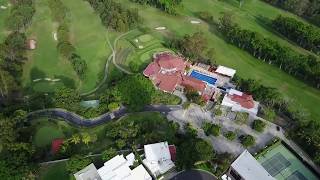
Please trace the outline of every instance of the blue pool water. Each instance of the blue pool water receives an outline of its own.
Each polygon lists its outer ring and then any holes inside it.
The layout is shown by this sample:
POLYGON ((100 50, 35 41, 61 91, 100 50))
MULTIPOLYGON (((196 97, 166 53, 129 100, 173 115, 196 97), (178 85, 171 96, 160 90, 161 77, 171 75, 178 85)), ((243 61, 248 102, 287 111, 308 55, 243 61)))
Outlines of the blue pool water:
POLYGON ((216 83, 217 79, 214 78, 200 73, 194 70, 193 70, 190 75, 190 76, 202 81, 206 82, 212 85, 214 85, 216 83))

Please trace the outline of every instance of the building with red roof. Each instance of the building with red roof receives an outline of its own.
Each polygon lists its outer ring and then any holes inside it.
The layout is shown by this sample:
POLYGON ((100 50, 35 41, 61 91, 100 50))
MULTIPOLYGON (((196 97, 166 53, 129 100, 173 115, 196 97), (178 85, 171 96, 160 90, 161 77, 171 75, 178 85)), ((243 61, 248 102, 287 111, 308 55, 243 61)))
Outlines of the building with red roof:
POLYGON ((185 87, 186 86, 190 87, 197 90, 201 95, 206 88, 206 83, 192 77, 185 75, 185 68, 191 65, 181 57, 168 52, 162 52, 164 53, 154 54, 154 61, 147 66, 143 73, 146 77, 150 78, 155 86, 161 90, 167 92, 171 93, 179 86, 185 87))
POLYGON ((234 89, 230 89, 228 93, 224 97, 222 103, 223 106, 231 107, 233 112, 234 111, 246 112, 253 115, 257 115, 259 103, 255 101, 254 102, 253 96, 236 90, 234 89))
POLYGON ((174 161, 176 160, 176 152, 177 154, 176 150, 176 146, 174 145, 169 145, 169 149, 171 157, 171 160, 174 161))
POLYGON ((61 148, 62 145, 64 141, 63 139, 55 139, 52 141, 51 148, 51 152, 54 154, 58 153, 61 148))

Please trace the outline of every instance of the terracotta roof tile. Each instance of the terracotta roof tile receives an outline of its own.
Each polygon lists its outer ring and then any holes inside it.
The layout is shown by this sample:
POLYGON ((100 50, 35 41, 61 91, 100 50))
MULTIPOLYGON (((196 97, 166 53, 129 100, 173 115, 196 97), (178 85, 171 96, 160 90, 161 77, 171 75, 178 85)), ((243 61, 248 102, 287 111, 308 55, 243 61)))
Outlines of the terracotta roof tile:
POLYGON ((254 101, 252 95, 244 94, 244 92, 242 96, 237 95, 233 94, 235 95, 231 95, 231 100, 236 102, 240 104, 241 106, 245 108, 250 109, 254 107, 254 101))

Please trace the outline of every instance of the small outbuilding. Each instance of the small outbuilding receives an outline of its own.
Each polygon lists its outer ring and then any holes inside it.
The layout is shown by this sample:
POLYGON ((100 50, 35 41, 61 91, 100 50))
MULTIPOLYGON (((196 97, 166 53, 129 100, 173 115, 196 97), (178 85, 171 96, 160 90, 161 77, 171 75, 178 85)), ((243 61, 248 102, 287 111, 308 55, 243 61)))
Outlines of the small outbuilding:
POLYGON ((36 49, 37 45, 37 41, 34 39, 29 39, 27 42, 28 49, 32 50, 36 49))

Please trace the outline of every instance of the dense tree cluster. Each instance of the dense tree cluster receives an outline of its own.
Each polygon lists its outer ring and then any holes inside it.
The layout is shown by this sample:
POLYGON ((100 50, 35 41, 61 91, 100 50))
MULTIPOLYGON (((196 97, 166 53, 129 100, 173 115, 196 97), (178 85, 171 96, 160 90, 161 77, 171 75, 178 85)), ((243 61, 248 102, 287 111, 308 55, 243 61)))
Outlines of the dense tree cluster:
POLYGON ((307 19, 311 22, 319 26, 320 26, 320 1, 318 0, 263 0, 266 2, 284 9, 289 11, 299 16, 305 17, 307 19))
POLYGON ((26 37, 24 33, 16 32, 12 32, 5 40, 0 46, 0 96, 4 99, 9 99, 13 95, 19 90, 21 80, 22 72, 22 67, 24 63, 27 59, 25 56, 26 48, 26 37))
POLYGON ((6 21, 6 23, 11 32, 0 46, 0 104, 8 103, 10 100, 18 98, 18 92, 20 88, 21 82, 22 71, 22 67, 24 63, 27 59, 25 55, 27 49, 26 45, 27 41, 24 31, 31 21, 33 15, 35 11, 33 3, 33 0, 15 0, 12 9, 6 21))
POLYGON ((24 125, 26 116, 26 112, 21 110, 13 112, 11 116, 0 114, 0 141, 2 147, 0 153, 1 153, 0 160, 0 174, 3 179, 34 179, 36 167, 33 163, 33 155, 35 151, 34 147, 31 145, 28 132, 24 131, 24 125))
POLYGON ((14 4, 8 17, 6 21, 7 26, 10 30, 15 31, 25 30, 26 28, 30 23, 35 12, 34 3, 33 5, 33 0, 16 0, 11 2, 15 3, 14 4))
POLYGON ((140 20, 137 9, 128 9, 124 7, 120 3, 116 2, 113 0, 87 0, 95 10, 100 16, 102 22, 105 26, 116 30, 122 32, 127 31, 132 28, 137 26, 140 20))
POLYGON ((70 41, 70 36, 69 27, 66 18, 68 11, 68 10, 62 2, 61 0, 49 0, 49 6, 53 17, 59 24, 59 26, 57 32, 58 43, 57 47, 59 51, 62 56, 70 61, 74 70, 80 78, 80 79, 84 79, 86 70, 87 70, 87 65, 85 60, 84 60, 77 54, 76 49, 72 43, 70 41))
POLYGON ((181 5, 182 0, 132 0, 130 1, 142 4, 147 4, 151 6, 153 6, 162 10, 170 14, 176 14, 176 8, 180 3, 181 5))
POLYGON ((191 61, 200 62, 202 62, 208 64, 214 64, 214 53, 215 53, 213 48, 209 48, 207 39, 206 38, 202 32, 197 32, 189 36, 188 34, 181 38, 175 38, 171 39, 166 42, 166 46, 167 46, 172 49, 175 49, 181 53, 186 57, 190 58, 191 61))
POLYGON ((241 29, 239 25, 233 23, 231 15, 225 12, 224 17, 220 18, 219 28, 229 42, 248 52, 255 57, 265 62, 276 65, 282 70, 292 75, 309 83, 318 88, 320 88, 320 62, 315 56, 311 55, 307 55, 299 53, 287 47, 283 46, 277 41, 264 37, 260 34, 249 30, 241 29))
POLYGON ((302 22, 295 19, 296 18, 285 17, 280 15, 272 21, 272 25, 274 29, 291 40, 295 42, 300 46, 308 50, 310 50, 318 54, 320 53, 320 29, 308 24, 302 22))

